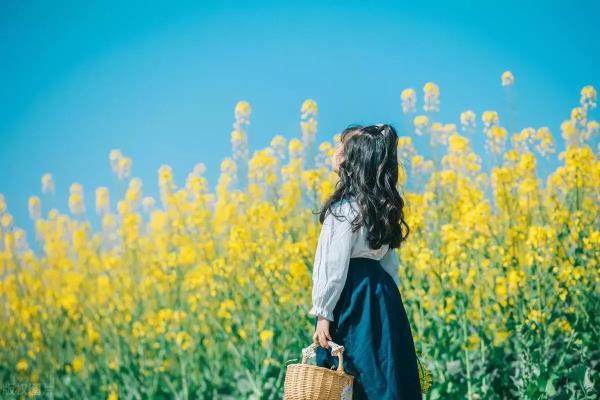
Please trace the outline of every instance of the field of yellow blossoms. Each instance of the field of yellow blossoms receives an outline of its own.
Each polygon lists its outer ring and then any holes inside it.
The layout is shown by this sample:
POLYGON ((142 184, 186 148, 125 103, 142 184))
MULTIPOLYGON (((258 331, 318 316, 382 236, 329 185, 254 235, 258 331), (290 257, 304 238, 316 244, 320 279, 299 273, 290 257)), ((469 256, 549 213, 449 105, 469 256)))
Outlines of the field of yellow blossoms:
MULTIPOLYGON (((109 154, 110 166, 127 189, 119 198, 112 198, 106 186, 96 188, 95 210, 88 210, 80 183, 70 185, 69 212, 44 209, 44 199, 55 190, 51 173, 41 177, 41 196, 31 196, 28 206, 41 251, 33 251, 23 229, 16 226, 2 194, 0 201, 0 398, 182 399, 281 399, 286 364, 299 361, 300 350, 311 342, 314 321, 309 315, 312 266, 320 225, 313 211, 332 192, 337 178, 328 165, 338 133, 329 142, 315 143, 318 110, 315 102, 307 99, 301 107, 301 138, 273 137, 269 147, 249 154, 246 135, 252 109, 246 101, 237 103, 231 140, 232 156, 222 160, 219 182, 211 192, 200 162, 182 185, 175 184, 170 166, 159 168, 160 199, 144 196, 141 180, 132 175, 133 161, 116 149, 109 154), (101 226, 94 229, 86 214, 99 214, 101 226)), ((414 132, 399 132, 400 190, 406 198, 410 235, 400 250, 400 290, 412 324, 418 353, 433 373, 428 399, 597 399, 600 392, 600 229, 599 218, 600 168, 596 136, 599 124, 590 117, 598 98, 593 86, 584 87, 557 133, 544 126, 509 132, 496 111, 463 111, 457 124, 437 121, 441 92, 431 81, 424 86, 421 100, 413 88, 401 91, 402 110, 414 125, 414 132), (539 159, 557 157, 560 165, 543 179, 537 169, 539 159), (484 155, 477 155, 471 148, 475 137, 485 143, 484 155), (428 154, 417 154, 416 140, 427 140, 428 154), (565 147, 557 150, 555 135, 562 135, 565 147), (491 166, 483 169, 482 156, 491 166)), ((515 79, 507 70, 500 82, 509 92, 515 79)))

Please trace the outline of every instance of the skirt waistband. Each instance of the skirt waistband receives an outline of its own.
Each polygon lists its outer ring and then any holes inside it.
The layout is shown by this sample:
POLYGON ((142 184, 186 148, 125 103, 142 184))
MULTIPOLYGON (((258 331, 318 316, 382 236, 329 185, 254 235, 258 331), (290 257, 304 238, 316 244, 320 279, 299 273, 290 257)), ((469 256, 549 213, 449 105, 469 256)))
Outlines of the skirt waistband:
POLYGON ((371 263, 380 265, 380 260, 367 257, 351 257, 350 259, 350 263, 356 263, 360 264, 365 263, 371 263))

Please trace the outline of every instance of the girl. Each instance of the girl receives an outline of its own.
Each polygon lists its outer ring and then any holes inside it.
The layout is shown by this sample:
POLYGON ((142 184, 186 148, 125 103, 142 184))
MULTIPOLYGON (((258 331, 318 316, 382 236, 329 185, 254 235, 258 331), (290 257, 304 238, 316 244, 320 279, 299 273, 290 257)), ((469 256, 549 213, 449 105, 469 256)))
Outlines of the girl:
POLYGON ((315 317, 315 330, 313 341, 321 346, 317 348, 316 365, 328 368, 338 368, 338 357, 331 355, 327 341, 330 340, 345 347, 343 355, 345 370, 354 376, 354 399, 401 400, 422 399, 416 355, 411 330, 398 287, 398 271, 399 263, 395 250, 410 232, 403 215, 404 202, 396 188, 398 177, 397 132, 388 124, 367 126, 352 125, 343 131, 332 160, 333 171, 340 177, 333 194, 325 203, 320 212, 321 231, 316 251, 313 272, 312 307, 308 314, 315 317), (402 226, 407 229, 403 235, 402 226))

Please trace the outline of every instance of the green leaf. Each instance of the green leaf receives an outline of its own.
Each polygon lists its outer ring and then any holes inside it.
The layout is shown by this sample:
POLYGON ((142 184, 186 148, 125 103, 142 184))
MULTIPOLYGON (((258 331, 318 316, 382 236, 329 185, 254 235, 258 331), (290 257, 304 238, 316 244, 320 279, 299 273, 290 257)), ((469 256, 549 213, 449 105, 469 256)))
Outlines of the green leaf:
POLYGON ((534 382, 530 382, 527 387, 526 391, 528 399, 529 398, 537 398, 539 395, 539 391, 537 386, 534 382))
POLYGON ((593 391, 594 387, 594 385, 592 381, 591 380, 591 369, 587 368, 586 371, 583 384, 586 391, 593 391))
POLYGON ((555 396, 557 393, 555 388, 553 384, 553 378, 555 377, 550 377, 552 378, 548 379, 545 389, 546 394, 550 397, 553 396, 555 396))
POLYGON ((584 366, 579 366, 570 371, 568 375, 569 378, 577 382, 581 382, 584 379, 586 367, 584 366))

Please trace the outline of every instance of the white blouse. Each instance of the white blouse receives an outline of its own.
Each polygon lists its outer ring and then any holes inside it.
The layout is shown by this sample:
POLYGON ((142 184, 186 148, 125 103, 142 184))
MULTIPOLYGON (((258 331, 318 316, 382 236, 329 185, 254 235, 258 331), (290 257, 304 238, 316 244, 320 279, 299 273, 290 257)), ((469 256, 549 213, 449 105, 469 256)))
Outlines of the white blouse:
POLYGON ((333 322, 333 310, 340 296, 346 280, 349 264, 351 257, 364 257, 379 260, 382 266, 392 277, 394 281, 398 286, 398 272, 399 262, 396 251, 389 248, 388 244, 383 245, 378 249, 370 249, 367 239, 367 228, 363 225, 356 232, 352 232, 351 222, 359 212, 357 202, 353 199, 340 201, 333 206, 335 214, 341 216, 337 218, 328 211, 322 226, 315 255, 312 278, 313 282, 312 295, 312 307, 308 315, 315 316, 320 315, 333 322))

